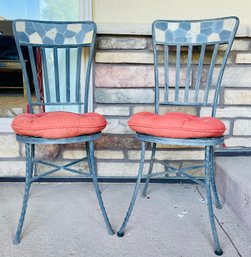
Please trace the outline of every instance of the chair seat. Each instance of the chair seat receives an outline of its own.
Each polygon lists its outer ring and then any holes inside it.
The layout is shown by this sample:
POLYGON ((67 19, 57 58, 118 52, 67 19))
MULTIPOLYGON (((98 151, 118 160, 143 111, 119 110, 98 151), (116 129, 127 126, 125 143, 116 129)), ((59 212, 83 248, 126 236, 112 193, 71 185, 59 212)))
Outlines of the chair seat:
POLYGON ((91 113, 79 114, 68 112, 58 111, 56 112, 52 112, 37 114, 21 114, 15 117, 11 125, 16 134, 24 136, 40 137, 45 138, 68 138, 87 134, 91 134, 96 133, 102 131, 106 127, 107 123, 105 119, 102 115, 95 113, 91 113))
POLYGON ((128 120, 128 124, 132 130, 138 133, 156 136, 160 137, 177 138, 204 138, 219 137, 223 135, 226 129, 224 123, 217 118, 209 117, 199 117, 192 115, 184 113, 178 112, 172 112, 162 115, 160 115, 148 112, 141 112, 133 115, 129 121, 128 120))

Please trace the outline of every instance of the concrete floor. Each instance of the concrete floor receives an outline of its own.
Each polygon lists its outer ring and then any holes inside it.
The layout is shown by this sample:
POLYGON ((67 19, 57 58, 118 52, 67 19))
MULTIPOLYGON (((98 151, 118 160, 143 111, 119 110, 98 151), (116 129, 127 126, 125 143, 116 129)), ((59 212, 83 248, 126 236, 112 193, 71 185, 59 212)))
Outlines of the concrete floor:
MULTIPOLYGON (((134 211, 123 238, 108 235, 100 212, 92 185, 88 183, 56 184, 34 184, 31 191, 31 195, 21 241, 18 247, 12 244, 22 202, 23 183, 0 183, 0 257, 66 257, 70 256, 93 257, 156 257, 208 257, 214 256, 206 204, 202 197, 204 189, 195 185, 163 184, 151 184, 149 188, 149 199, 138 197, 134 211)), ((251 256, 251 235, 232 213, 225 203, 222 210, 216 210, 217 225, 224 256, 229 257, 251 256)), ((117 231, 123 219, 129 203, 133 188, 133 184, 101 184, 102 193, 110 220, 115 230, 117 231)))

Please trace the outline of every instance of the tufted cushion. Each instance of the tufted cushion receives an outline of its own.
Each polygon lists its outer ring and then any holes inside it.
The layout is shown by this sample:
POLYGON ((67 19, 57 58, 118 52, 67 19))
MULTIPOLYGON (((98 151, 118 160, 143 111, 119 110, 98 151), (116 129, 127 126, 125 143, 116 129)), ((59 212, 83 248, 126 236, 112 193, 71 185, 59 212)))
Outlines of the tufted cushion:
POLYGON ((171 112, 163 115, 159 115, 152 113, 146 112, 142 112, 133 115, 128 123, 132 130, 139 133, 162 137, 177 138, 199 138, 218 137, 222 136, 226 129, 224 123, 216 118, 208 117, 199 117, 192 115, 184 113, 175 112, 171 112))
POLYGON ((26 136, 30 136, 46 138, 66 138, 78 136, 87 134, 91 134, 99 132, 106 127, 107 123, 105 119, 102 115, 95 113, 91 113, 79 114, 68 112, 59 111, 57 112, 52 112, 37 114, 21 114, 15 117, 11 125, 16 134, 26 136))

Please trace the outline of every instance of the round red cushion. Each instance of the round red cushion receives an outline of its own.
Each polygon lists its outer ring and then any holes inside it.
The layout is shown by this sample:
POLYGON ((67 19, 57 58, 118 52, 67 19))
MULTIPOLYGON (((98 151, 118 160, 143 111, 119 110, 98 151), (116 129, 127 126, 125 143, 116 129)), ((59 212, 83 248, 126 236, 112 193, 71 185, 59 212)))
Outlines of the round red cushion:
POLYGON ((184 113, 176 112, 172 112, 162 115, 158 115, 153 113, 145 112, 134 114, 128 122, 129 125, 132 130, 139 133, 144 134, 162 137, 177 138, 198 138, 219 137, 223 135, 226 129, 224 123, 216 118, 210 117, 199 117, 192 115, 184 113))
POLYGON ((107 124, 106 120, 102 115, 95 113, 91 113, 79 114, 68 112, 59 111, 57 112, 52 112, 37 114, 21 114, 15 117, 11 125, 16 134, 26 136, 30 136, 46 138, 66 138, 78 136, 87 134, 91 134, 99 132, 105 128, 107 124))

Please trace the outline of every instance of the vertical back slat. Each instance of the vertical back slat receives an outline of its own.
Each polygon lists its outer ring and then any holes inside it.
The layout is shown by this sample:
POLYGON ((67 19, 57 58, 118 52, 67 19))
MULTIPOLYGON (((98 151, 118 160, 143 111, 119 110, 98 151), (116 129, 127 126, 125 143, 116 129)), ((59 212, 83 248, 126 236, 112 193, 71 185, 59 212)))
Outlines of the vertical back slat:
POLYGON ((65 58, 66 62, 66 102, 70 102, 70 49, 68 48, 66 48, 66 60, 65 58))
MULTIPOLYGON (((77 50, 77 55, 76 72, 76 93, 75 98, 77 102, 80 102, 81 97, 80 90, 80 80, 81 64, 82 48, 83 47, 78 47, 77 50)), ((85 87, 87 86, 86 84, 85 87)))
MULTIPOLYGON (((85 85, 89 85, 91 73, 92 59, 93 58, 89 58, 86 69, 86 72, 85 85)), ((85 87, 84 98, 84 111, 85 113, 88 112, 89 106, 89 89, 91 89, 87 86, 85 87)), ((92 57, 94 53, 94 47, 91 47, 89 53, 90 57, 92 57)), ((86 49, 83 49, 85 54, 88 49, 84 48, 86 49)))
POLYGON ((219 98, 220 89, 224 72, 231 47, 231 44, 228 44, 222 63, 220 64, 218 68, 219 68, 219 72, 217 76, 216 87, 214 91, 214 96, 212 106, 212 114, 211 112, 212 117, 215 117, 216 114, 216 110, 219 98))
POLYGON ((32 46, 28 46, 28 52, 30 60, 31 67, 33 79, 34 86, 35 90, 36 98, 37 103, 40 103, 41 105, 41 99, 39 87, 38 82, 38 75, 37 70, 36 63, 34 55, 34 48, 33 50, 32 46))
POLYGON ((214 45, 214 50, 212 56, 210 65, 207 77, 207 82, 206 86, 204 99, 204 103, 207 103, 208 101, 209 92, 211 87, 213 73, 215 65, 215 62, 217 57, 219 46, 219 44, 215 44, 217 45, 214 45))
POLYGON ((202 74, 203 66, 204 57, 205 57, 206 44, 203 44, 201 47, 199 62, 198 66, 196 82, 195 87, 194 97, 194 101, 197 102, 198 100, 199 91, 200 87, 202 74))
POLYGON ((188 50, 188 55, 186 71, 185 89, 184 100, 184 102, 188 102, 189 91, 191 74, 192 59, 193 47, 192 45, 189 45, 188 50))
POLYGON ((49 87, 49 83, 48 70, 47 66, 46 55, 45 48, 41 48, 42 61, 43 75, 43 83, 45 94, 45 96, 46 102, 51 103, 50 91, 49 87))
POLYGON ((181 50, 181 46, 179 45, 177 45, 176 52, 176 67, 175 84, 175 101, 178 101, 179 99, 179 94, 180 78, 180 62, 181 50))
POLYGON ((53 50, 54 66, 55 83, 56 98, 56 102, 60 102, 60 93, 59 76, 59 70, 58 53, 58 49, 54 47, 53 50))
POLYGON ((169 66, 168 68, 169 64, 169 46, 164 46, 164 101, 166 101, 167 103, 169 96, 169 66))
POLYGON ((155 43, 154 44, 154 40, 153 38, 154 54, 154 73, 155 89, 155 113, 159 113, 159 71, 158 58, 157 51, 156 47, 157 47, 155 43))

